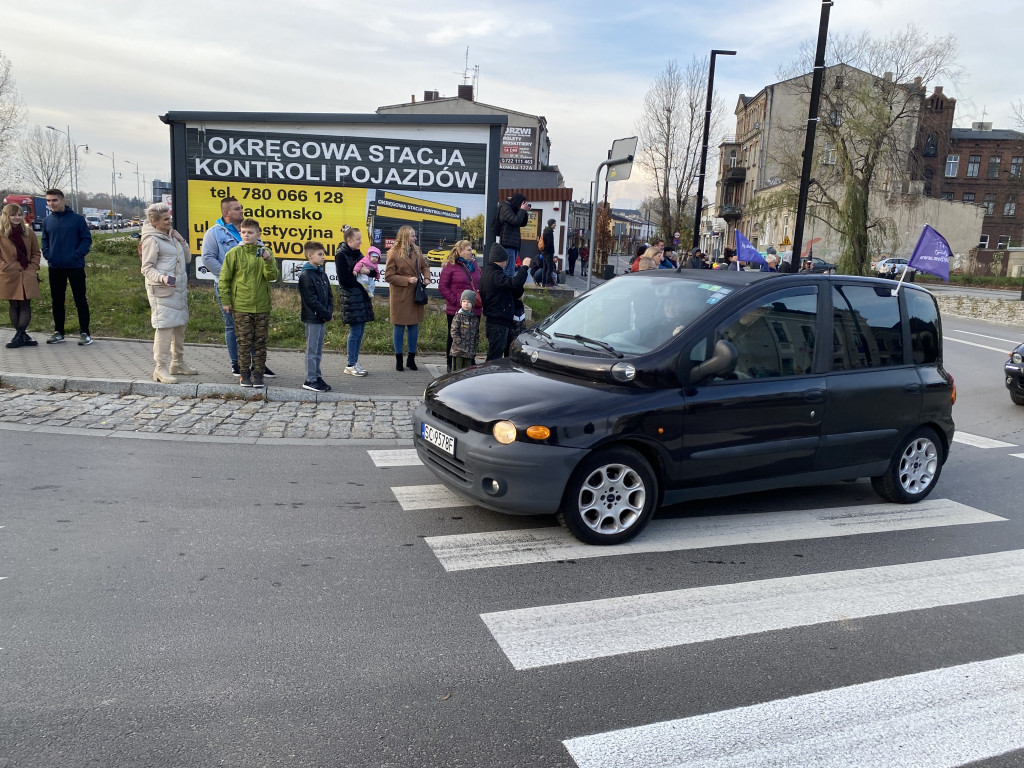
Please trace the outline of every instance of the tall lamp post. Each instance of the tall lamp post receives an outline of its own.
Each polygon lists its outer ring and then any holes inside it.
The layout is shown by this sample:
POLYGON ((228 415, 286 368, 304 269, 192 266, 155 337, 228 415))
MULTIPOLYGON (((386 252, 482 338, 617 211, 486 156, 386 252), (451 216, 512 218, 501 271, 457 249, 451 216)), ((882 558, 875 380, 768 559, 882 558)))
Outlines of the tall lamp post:
POLYGON ((141 187, 139 167, 138 162, 125 160, 124 161, 127 164, 135 166, 135 173, 137 180, 137 200, 139 200, 140 204, 142 203, 141 196, 141 187))
POLYGON ((709 137, 710 126, 712 111, 715 62, 717 55, 736 55, 736 51, 716 50, 711 51, 710 57, 705 116, 703 131, 703 135, 696 202, 696 211, 692 247, 699 247, 700 221, 702 211, 709 137))
POLYGON ((46 125, 47 128, 66 135, 68 140, 69 179, 71 189, 72 207, 77 211, 79 207, 78 204, 78 198, 76 190, 76 183, 74 162, 73 157, 74 153, 70 131, 70 126, 68 126, 66 131, 51 125, 46 125))
POLYGON ((116 180, 117 173, 115 164, 116 162, 114 154, 112 151, 109 155, 98 151, 96 154, 111 159, 112 165, 112 178, 111 201, 111 217, 115 216, 116 180))

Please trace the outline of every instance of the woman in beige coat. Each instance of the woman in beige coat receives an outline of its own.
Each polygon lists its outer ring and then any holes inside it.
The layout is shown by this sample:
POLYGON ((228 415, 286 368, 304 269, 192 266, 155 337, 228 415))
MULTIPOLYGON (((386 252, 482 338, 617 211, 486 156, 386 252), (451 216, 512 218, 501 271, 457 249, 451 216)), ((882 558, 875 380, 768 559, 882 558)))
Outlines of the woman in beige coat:
POLYGON ((192 257, 184 237, 172 229, 172 219, 169 206, 163 203, 155 203, 146 209, 147 220, 141 230, 141 271, 145 278, 146 289, 151 309, 151 323, 154 329, 154 353, 155 368, 152 380, 164 383, 177 383, 175 375, 196 375, 198 371, 186 365, 183 358, 185 326, 189 320, 186 265, 192 257))
POLYGON ((39 344, 26 333, 31 317, 30 299, 40 297, 39 269, 41 252, 37 237, 25 223, 23 210, 18 204, 7 204, 0 213, 0 299, 7 299, 9 303, 10 322, 15 329, 15 336, 4 346, 8 348, 33 347, 39 344))
POLYGON ((410 370, 418 370, 415 361, 418 338, 418 325, 425 317, 425 305, 416 304, 414 299, 417 283, 422 281, 425 286, 430 284, 430 268, 417 245, 415 229, 406 225, 397 231, 395 244, 388 252, 385 267, 385 280, 389 285, 390 321, 393 325, 393 342, 396 359, 396 371, 403 371, 403 343, 406 329, 408 329, 408 353, 406 364, 410 370))

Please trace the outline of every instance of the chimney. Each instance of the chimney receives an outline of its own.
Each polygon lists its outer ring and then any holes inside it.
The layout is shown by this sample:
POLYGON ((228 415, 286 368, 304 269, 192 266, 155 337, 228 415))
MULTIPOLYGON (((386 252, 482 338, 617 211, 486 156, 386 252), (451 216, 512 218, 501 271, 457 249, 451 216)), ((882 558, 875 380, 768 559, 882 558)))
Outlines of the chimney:
POLYGON ((991 131, 993 123, 991 122, 972 122, 972 129, 979 131, 991 131))
POLYGON ((944 95, 943 90, 943 86, 935 86, 934 88, 933 97, 943 97, 944 95))
POLYGON ((431 101, 437 100, 439 97, 439 93, 436 89, 432 91, 425 91, 423 100, 426 102, 431 101))
POLYGON ((473 86, 469 84, 458 85, 458 98, 473 101, 474 98, 473 93, 473 86))
POLYGON ((411 103, 416 103, 416 98, 415 94, 412 94, 411 97, 411 103))
POLYGON ((888 82, 892 82, 893 78, 893 73, 890 71, 886 71, 884 74, 884 80, 888 82))

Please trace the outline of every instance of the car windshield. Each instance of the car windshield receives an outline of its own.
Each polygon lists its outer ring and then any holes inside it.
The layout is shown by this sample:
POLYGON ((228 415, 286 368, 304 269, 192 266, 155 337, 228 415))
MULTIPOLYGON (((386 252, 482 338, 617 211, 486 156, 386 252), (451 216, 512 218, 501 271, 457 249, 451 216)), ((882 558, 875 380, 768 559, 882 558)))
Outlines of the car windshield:
POLYGON ((709 280, 704 282, 680 278, 670 274, 663 277, 655 276, 640 278, 627 277, 610 281, 584 295, 563 311, 540 324, 539 329, 562 345, 580 347, 598 355, 635 355, 647 353, 662 346, 734 290, 709 280))

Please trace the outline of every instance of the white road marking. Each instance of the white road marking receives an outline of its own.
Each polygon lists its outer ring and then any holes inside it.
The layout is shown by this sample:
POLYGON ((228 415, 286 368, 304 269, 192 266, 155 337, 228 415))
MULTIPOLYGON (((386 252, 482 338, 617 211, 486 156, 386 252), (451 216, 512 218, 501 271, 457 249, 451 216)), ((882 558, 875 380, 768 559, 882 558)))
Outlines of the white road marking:
POLYGON ((431 485, 403 486, 390 488, 392 492, 404 511, 410 511, 440 508, 473 506, 473 503, 455 494, 441 484, 431 485))
POLYGON ((1009 357, 1009 352, 1006 348, 1001 348, 985 345, 948 336, 943 336, 944 341, 950 341, 985 349, 1002 353, 1004 356, 1009 357))
POLYGON ((1014 444, 994 439, 962 432, 955 432, 953 442, 960 443, 983 449, 1000 448, 1013 448, 1018 446, 1014 444))
POLYGON ((1015 655, 788 698, 745 707, 567 740, 563 743, 579 768, 761 768, 766 765, 793 768, 863 768, 867 766, 928 766, 932 768, 953 768, 1024 748, 1024 722, 1021 714, 1024 697, 1024 655, 1015 655))
MULTIPOLYGON (((951 331, 968 335, 976 336, 1017 346, 1024 342, 1024 339, 1010 340, 1000 338, 957 329, 951 329, 951 331)), ((1008 353, 1011 350, 1007 350, 1008 353)))
POLYGON ((1024 549, 1005 552, 898 565, 745 582, 482 614, 482 619, 514 667, 519 670, 830 622, 1024 595, 1024 549))
POLYGON ((378 467, 416 466, 422 464, 415 449, 398 449, 394 450, 368 450, 367 452, 374 463, 378 467))
POLYGON ((1012 453, 1014 454, 1009 454, 1011 457, 1020 458, 1024 459, 1024 453, 1012 453))
POLYGON ((653 521, 637 539, 612 547, 592 546, 581 543, 563 528, 554 527, 430 537, 425 540, 447 572, 577 559, 731 546, 981 523, 1000 522, 1006 519, 948 499, 929 499, 914 505, 880 504, 793 511, 754 513, 653 521))

